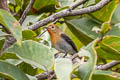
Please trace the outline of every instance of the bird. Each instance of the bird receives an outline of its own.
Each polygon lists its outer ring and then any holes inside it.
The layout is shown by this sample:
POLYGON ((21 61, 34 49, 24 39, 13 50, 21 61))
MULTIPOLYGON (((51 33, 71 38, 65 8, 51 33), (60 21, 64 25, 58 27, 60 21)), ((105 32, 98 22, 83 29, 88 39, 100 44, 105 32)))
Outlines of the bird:
POLYGON ((53 47, 61 53, 65 53, 65 55, 63 57, 67 56, 68 53, 72 55, 75 53, 78 53, 78 51, 74 43, 61 29, 55 24, 49 24, 46 28, 50 36, 51 42, 53 47))

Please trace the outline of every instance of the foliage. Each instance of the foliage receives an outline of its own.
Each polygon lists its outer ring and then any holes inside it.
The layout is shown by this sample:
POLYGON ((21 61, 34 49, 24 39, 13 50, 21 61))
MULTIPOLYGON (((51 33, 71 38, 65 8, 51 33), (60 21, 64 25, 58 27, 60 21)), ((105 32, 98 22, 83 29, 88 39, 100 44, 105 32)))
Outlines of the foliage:
MULTIPOLYGON (((120 75, 119 70, 117 70, 119 66, 112 67, 112 68, 105 71, 100 70, 96 70, 95 67, 102 64, 108 63, 114 60, 120 60, 120 9, 120 5, 119 0, 113 0, 101 9, 97 11, 91 13, 78 16, 71 16, 65 17, 59 20, 56 24, 72 39, 76 46, 79 52, 78 51, 79 56, 83 57, 83 59, 79 60, 76 64, 71 63, 74 62, 69 58, 54 58, 54 55, 57 51, 52 47, 50 42, 49 35, 46 31, 42 36, 38 37, 38 35, 42 33, 44 30, 44 26, 34 31, 28 29, 29 26, 49 16, 49 14, 53 14, 67 8, 72 4, 70 3, 74 4, 76 0, 35 0, 35 2, 33 6, 27 15, 26 19, 24 20, 23 24, 19 24, 20 15, 24 12, 24 10, 29 3, 29 0, 28 0, 24 3, 23 4, 23 0, 10 0, 9 5, 9 7, 12 13, 17 14, 15 15, 11 14, 8 12, 4 10, 0 9, 0 24, 10 31, 11 34, 6 33, 4 29, 0 27, 0 50, 2 53, 2 55, 0 55, 0 80, 6 78, 4 79, 15 80, 37 80, 36 75, 39 75, 45 72, 48 72, 54 70, 55 73, 58 80, 113 80, 120 80, 120 75), (16 40, 16 42, 5 50, 6 51, 2 52, 2 49, 5 42, 5 38, 8 36, 13 36, 16 40), (63 21, 65 23, 60 23, 63 21)), ((96 4, 100 0, 90 0, 84 5, 81 6, 83 7, 87 7, 96 4)), ((68 55, 68 57, 71 56, 72 55, 68 55)), ((77 9, 80 8, 79 6, 77 9)))

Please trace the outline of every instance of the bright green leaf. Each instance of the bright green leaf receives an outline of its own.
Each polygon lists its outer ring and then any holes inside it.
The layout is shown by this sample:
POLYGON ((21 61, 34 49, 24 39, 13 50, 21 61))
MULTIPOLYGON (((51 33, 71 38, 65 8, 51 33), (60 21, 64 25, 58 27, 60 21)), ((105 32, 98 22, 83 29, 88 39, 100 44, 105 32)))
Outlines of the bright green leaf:
POLYGON ((104 9, 103 7, 102 9, 97 11, 93 13, 92 12, 92 16, 95 16, 93 17, 99 20, 99 21, 106 22, 110 22, 113 14, 118 4, 119 0, 112 0, 110 3, 105 6, 104 5, 104 9))
POLYGON ((23 40, 26 40, 35 39, 37 35, 34 31, 30 30, 25 30, 22 32, 23 40))
POLYGON ((106 22, 102 24, 101 29, 101 34, 103 35, 108 32, 111 28, 110 23, 106 23, 106 22))
POLYGON ((1 60, 12 59, 17 59, 19 58, 15 55, 17 54, 11 53, 2 53, 2 55, 0 57, 1 60))
POLYGON ((105 59, 112 60, 119 60, 120 58, 120 51, 119 53, 120 49, 120 37, 118 36, 106 36, 98 45, 100 46, 96 47, 96 52, 97 50, 98 57, 105 59))

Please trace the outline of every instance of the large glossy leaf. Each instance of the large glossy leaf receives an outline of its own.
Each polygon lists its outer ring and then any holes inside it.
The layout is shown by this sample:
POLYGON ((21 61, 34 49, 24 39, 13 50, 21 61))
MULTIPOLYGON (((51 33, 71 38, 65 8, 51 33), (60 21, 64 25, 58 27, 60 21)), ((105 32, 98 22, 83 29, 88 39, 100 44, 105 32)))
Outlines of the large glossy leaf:
POLYGON ((115 10, 118 4, 119 0, 114 0, 112 1, 108 4, 106 6, 105 5, 103 9, 102 7, 102 9, 97 11, 93 13, 92 12, 92 16, 94 16, 94 18, 99 19, 97 20, 104 22, 108 22, 106 21, 110 22, 112 17, 113 13, 115 10))
POLYGON ((59 4, 57 2, 57 0, 40 0, 42 1, 36 0, 34 4, 32 10, 33 8, 33 12, 39 12, 37 11, 44 13, 42 12, 46 12, 50 11, 51 12, 55 10, 55 5, 59 4))
POLYGON ((117 24, 115 23, 120 23, 120 17, 119 19, 120 15, 119 12, 120 14, 120 2, 116 9, 113 15, 112 19, 112 23, 117 24))
POLYGON ((0 23, 6 27, 13 35, 17 41, 19 45, 21 43, 22 37, 22 29, 18 21, 8 12, 4 10, 0 9, 0 23))
POLYGON ((0 61, 0 76, 3 77, 8 78, 10 80, 29 80, 27 76, 19 69, 13 65, 6 62, 0 61))
POLYGON ((55 61, 55 72, 58 79, 59 80, 71 80, 72 64, 72 61, 70 59, 64 58, 57 58, 55 61))
POLYGON ((105 34, 107 35, 111 35, 120 36, 119 32, 120 34, 120 27, 118 26, 112 26, 110 31, 105 34))
MULTIPOLYGON (((72 33, 68 27, 66 27, 64 31, 73 41, 75 44, 78 50, 83 46, 82 42, 77 38, 79 37, 77 37, 72 33)), ((64 27, 65 27, 65 26, 64 25, 64 27)))
POLYGON ((109 71, 104 71, 99 70, 95 71, 93 76, 92 79, 93 80, 120 80, 120 74, 115 72, 109 71))
POLYGON ((91 80, 92 75, 96 64, 97 58, 96 52, 95 49, 94 49, 96 44, 96 40, 91 43, 86 47, 79 52, 79 55, 82 56, 88 57, 88 61, 83 63, 83 64, 80 65, 79 69, 79 73, 81 80, 91 80))
POLYGON ((71 31, 80 41, 86 45, 87 44, 93 40, 94 39, 95 39, 101 35, 99 34, 98 34, 92 31, 93 27, 95 27, 100 26, 100 25, 93 21, 93 20, 86 17, 84 18, 71 20, 66 22, 70 24, 69 26, 68 24, 68 27, 71 31))
POLYGON ((19 46, 15 44, 6 50, 6 52, 9 52, 16 53, 17 56, 25 62, 29 64, 34 65, 44 70, 51 68, 51 67, 53 64, 54 60, 54 56, 51 50, 46 46, 40 43, 33 41, 29 40, 27 41, 23 41, 21 46, 19 46))
POLYGON ((120 58, 120 51, 119 53, 120 49, 120 37, 116 36, 108 36, 106 37, 100 42, 98 47, 96 47, 96 50, 98 54, 98 57, 111 60, 119 60, 120 58))

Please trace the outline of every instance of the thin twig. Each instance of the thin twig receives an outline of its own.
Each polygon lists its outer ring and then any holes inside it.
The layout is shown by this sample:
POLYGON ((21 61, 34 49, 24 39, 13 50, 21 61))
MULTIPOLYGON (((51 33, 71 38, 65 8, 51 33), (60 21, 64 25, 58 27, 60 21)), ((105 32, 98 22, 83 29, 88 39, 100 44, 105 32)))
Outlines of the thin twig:
POLYGON ((83 1, 79 0, 81 1, 77 2, 68 8, 69 12, 70 11, 74 9, 82 4, 83 4, 89 0, 81 0, 83 1))
POLYGON ((26 17, 28 12, 29 12, 33 5, 35 1, 36 0, 30 0, 30 1, 28 5, 24 11, 19 21, 19 22, 21 25, 24 21, 26 17))
POLYGON ((50 75, 53 75, 54 73, 54 71, 49 71, 49 75, 48 72, 45 72, 41 74, 36 76, 37 80, 44 80, 48 78, 50 73, 50 75))
POLYGON ((120 64, 120 61, 113 61, 104 65, 97 66, 96 69, 101 70, 107 70, 119 64, 120 64))
POLYGON ((49 77, 48 80, 53 80, 51 79, 56 78, 56 74, 55 73, 49 77))
POLYGON ((57 19, 62 18, 68 16, 75 16, 89 13, 96 11, 102 8, 111 1, 113 0, 101 0, 100 2, 95 5, 87 7, 88 8, 83 8, 81 9, 68 11, 68 9, 58 12, 42 20, 41 20, 30 26, 29 25, 29 29, 34 30, 35 30, 41 27, 42 26, 54 21, 57 19))
POLYGON ((47 30, 44 31, 35 38, 40 38, 47 30))

